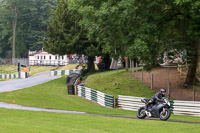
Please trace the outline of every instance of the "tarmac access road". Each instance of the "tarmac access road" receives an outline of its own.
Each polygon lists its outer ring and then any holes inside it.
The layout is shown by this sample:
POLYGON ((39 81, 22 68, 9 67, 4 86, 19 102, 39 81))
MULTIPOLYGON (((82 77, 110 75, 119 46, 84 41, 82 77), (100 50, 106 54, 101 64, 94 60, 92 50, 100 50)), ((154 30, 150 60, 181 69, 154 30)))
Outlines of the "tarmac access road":
POLYGON ((60 78, 60 76, 56 76, 50 77, 50 71, 44 71, 46 72, 42 72, 34 75, 28 78, 24 79, 14 79, 5 81, 1 81, 0 84, 0 92, 7 92, 21 89, 33 86, 47 82, 55 79, 60 78))

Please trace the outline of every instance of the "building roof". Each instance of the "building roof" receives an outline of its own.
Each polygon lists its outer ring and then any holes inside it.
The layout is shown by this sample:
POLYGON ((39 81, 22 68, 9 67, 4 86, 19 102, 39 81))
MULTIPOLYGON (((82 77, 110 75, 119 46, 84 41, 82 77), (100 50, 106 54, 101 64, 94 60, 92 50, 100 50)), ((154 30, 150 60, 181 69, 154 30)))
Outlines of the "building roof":
POLYGON ((52 55, 52 54, 45 51, 40 50, 40 51, 34 53, 33 51, 33 53, 29 52, 30 53, 32 54, 29 54, 29 56, 40 55, 52 55))

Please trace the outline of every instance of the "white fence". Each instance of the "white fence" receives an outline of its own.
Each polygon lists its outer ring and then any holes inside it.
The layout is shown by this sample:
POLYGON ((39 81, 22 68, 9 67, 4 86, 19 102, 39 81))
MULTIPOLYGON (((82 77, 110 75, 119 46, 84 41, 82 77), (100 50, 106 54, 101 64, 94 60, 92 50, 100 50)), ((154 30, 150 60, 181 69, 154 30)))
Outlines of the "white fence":
POLYGON ((172 107, 172 111, 174 114, 178 114, 182 115, 187 114, 195 116, 200 116, 200 102, 194 101, 187 101, 173 100, 175 101, 171 101, 172 107))
MULTIPOLYGON (((200 116, 200 102, 191 101, 187 101, 173 100, 175 101, 170 101, 171 105, 171 110, 173 114, 182 115, 187 115, 200 116)), ((141 102, 142 97, 138 97, 128 96, 118 95, 118 106, 123 109, 128 110, 136 111, 140 108, 138 107, 144 106, 144 103, 141 102)))
POLYGON ((75 69, 71 70, 67 70, 55 71, 51 71, 51 76, 58 76, 65 75, 69 75, 75 71, 77 70, 81 70, 79 69, 75 69))
MULTIPOLYGON (((26 78, 26 76, 25 72, 20 72, 16 74, 6 74, 0 75, 0 79, 11 79, 22 78, 22 79, 26 78)), ((31 74, 31 72, 28 72, 28 76, 32 75, 31 74)))

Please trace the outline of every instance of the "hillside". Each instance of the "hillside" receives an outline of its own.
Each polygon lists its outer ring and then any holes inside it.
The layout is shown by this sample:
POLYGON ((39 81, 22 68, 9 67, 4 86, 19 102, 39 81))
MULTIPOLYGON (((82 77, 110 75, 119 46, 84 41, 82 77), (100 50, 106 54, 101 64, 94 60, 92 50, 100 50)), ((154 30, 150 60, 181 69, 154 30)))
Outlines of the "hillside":
POLYGON ((108 94, 113 95, 117 97, 117 95, 126 95, 130 96, 147 97, 151 97, 156 93, 154 92, 156 91, 152 90, 138 80, 130 73, 128 73, 123 69, 124 70, 115 71, 117 70, 106 72, 98 73, 88 76, 88 77, 85 82, 86 86, 87 87, 101 91, 108 94))

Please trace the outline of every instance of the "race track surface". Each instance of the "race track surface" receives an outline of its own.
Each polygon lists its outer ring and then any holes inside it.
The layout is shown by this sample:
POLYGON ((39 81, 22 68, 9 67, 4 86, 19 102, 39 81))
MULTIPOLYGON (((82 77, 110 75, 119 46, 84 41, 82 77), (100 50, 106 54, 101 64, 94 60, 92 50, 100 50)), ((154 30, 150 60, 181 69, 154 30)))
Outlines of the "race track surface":
POLYGON ((1 81, 0 84, 0 92, 7 92, 21 89, 33 86, 40 84, 56 79, 60 77, 61 76, 58 76, 50 77, 50 71, 44 71, 46 72, 42 72, 34 75, 28 78, 24 79, 16 79, 5 81, 1 81))

